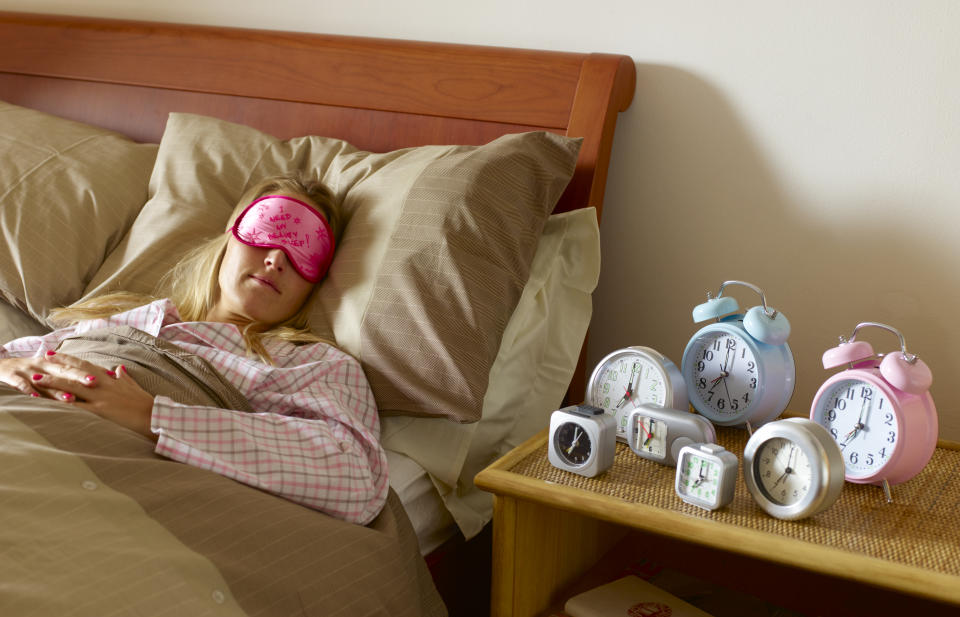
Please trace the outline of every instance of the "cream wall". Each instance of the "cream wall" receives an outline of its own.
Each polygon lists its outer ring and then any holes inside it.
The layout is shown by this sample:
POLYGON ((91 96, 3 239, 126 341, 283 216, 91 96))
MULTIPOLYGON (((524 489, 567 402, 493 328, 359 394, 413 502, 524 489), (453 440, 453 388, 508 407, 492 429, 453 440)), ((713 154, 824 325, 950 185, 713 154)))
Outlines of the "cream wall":
MULTIPOLYGON (((957 241, 960 236, 960 123, 956 118, 960 105, 960 4, 949 0, 890 1, 868 0, 793 3, 735 0, 720 3, 640 0, 490 0, 466 4, 447 0, 306 1, 167 0, 151 3, 134 0, 0 0, 0 9, 36 11, 581 51, 616 52, 631 55, 637 63, 637 94, 631 109, 620 117, 601 229, 604 261, 589 349, 591 363, 613 348, 633 344, 653 346, 679 362, 686 341, 695 330, 689 311, 727 279, 744 279, 764 287, 770 304, 783 311, 793 323, 792 344, 798 364, 798 386, 789 408, 803 412, 826 373, 819 365, 820 353, 861 321, 884 321, 904 331, 910 351, 919 353, 933 369, 943 437, 960 440, 960 374, 960 333, 956 327, 960 306, 957 241)), ((893 350, 895 337, 876 330, 865 336, 880 351, 893 350)), ((758 303, 746 289, 733 294, 747 307, 758 303)))

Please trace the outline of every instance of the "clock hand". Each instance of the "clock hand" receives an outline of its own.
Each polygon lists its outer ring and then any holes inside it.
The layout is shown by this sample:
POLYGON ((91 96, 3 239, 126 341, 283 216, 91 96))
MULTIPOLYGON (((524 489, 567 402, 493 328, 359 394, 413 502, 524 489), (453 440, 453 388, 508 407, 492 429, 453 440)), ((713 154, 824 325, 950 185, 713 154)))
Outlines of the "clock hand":
MULTIPOLYGON (((635 395, 639 388, 641 375, 641 371, 637 369, 636 373, 636 377, 634 382, 631 386, 631 399, 633 396, 634 393, 635 395)), ((638 402, 634 399, 634 405, 635 409, 638 405, 638 402)), ((636 363, 634 367, 636 370, 636 363)))
POLYGON ((575 432, 574 439, 570 446, 566 450, 567 454, 570 454, 575 447, 577 446, 582 435, 582 432, 578 427, 575 432))
POLYGON ((706 478, 704 477, 703 468, 704 463, 701 460, 700 467, 698 473, 698 479, 694 482, 693 487, 695 488, 704 482, 706 478))
POLYGON ((722 371, 718 377, 711 381, 711 386, 716 386, 721 380, 726 378, 729 374, 725 371, 722 371))
POLYGON ((736 358, 735 352, 731 357, 731 352, 733 352, 733 348, 728 345, 721 376, 728 401, 732 401, 726 379, 729 376, 736 358))
POLYGON ((652 438, 652 433, 647 431, 647 430, 644 425, 644 421, 641 421, 640 426, 643 431, 646 435, 646 438, 642 445, 646 446, 650 441, 652 438))
POLYGON ((771 488, 774 488, 790 474, 793 473, 791 462, 796 451, 796 446, 792 445, 787 457, 786 465, 784 471, 777 479, 771 488))
POLYGON ((730 353, 730 348, 728 348, 721 370, 720 375, 711 382, 711 385, 714 386, 718 383, 723 379, 729 375, 728 366, 729 357, 730 353))
POLYGON ((634 362, 631 371, 631 375, 636 375, 635 379, 629 383, 624 387, 626 392, 625 396, 621 400, 617 407, 621 407, 625 402, 633 398, 637 390, 637 385, 639 384, 640 372, 638 368, 638 363, 634 362))
POLYGON ((788 456, 787 466, 785 470, 785 474, 789 475, 794 473, 793 464, 795 464, 797 449, 797 445, 792 445, 790 452, 788 456))
POLYGON ((723 383, 724 387, 727 397, 728 401, 732 401, 727 384, 725 377, 724 376, 723 383))
POLYGON ((860 430, 866 430, 869 424, 869 416, 872 410, 873 399, 871 395, 867 400, 867 408, 860 423, 862 425, 860 430))
POLYGON ((865 426, 863 422, 865 410, 870 399, 864 399, 861 408, 858 420, 851 431, 844 437, 844 441, 840 446, 844 446, 857 436, 864 427, 865 426))

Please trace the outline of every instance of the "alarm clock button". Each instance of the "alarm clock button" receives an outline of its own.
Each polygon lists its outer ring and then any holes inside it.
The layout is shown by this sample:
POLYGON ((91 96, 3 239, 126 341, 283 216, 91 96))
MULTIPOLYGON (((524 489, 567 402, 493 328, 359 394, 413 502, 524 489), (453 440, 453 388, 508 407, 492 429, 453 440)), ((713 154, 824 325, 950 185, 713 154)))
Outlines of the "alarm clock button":
POLYGON ((733 297, 727 296, 720 296, 722 297, 708 299, 707 302, 697 305, 692 312, 694 322, 698 323, 712 319, 717 319, 726 314, 740 311, 737 301, 733 297))
POLYGON ((725 450, 723 447, 717 444, 709 443, 700 444, 699 449, 704 452, 711 454, 716 455, 725 450))
POLYGON ((916 395, 921 395, 928 391, 932 383, 932 373, 928 366, 919 357, 912 364, 905 359, 903 353, 897 351, 886 355, 881 362, 879 370, 883 378, 895 387, 905 392, 916 395))
POLYGON ((825 369, 830 369, 859 362, 873 356, 874 352, 873 348, 867 341, 853 341, 855 342, 842 343, 838 346, 825 351, 822 357, 822 363, 825 369))
POLYGON ((767 314, 761 306, 755 306, 747 311, 743 321, 744 329, 755 339, 770 345, 781 345, 786 342, 789 337, 791 330, 789 322, 782 312, 775 312, 773 317, 767 314))

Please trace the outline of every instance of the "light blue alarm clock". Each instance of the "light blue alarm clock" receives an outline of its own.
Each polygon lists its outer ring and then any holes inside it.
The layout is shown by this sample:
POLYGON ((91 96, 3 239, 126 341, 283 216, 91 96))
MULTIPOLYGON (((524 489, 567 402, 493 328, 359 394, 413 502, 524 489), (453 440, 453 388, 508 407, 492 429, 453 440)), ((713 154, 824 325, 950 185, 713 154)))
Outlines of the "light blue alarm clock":
POLYGON ((715 320, 695 333, 686 346, 681 363, 681 370, 690 401, 697 411, 717 425, 752 428, 774 420, 785 410, 793 393, 795 382, 795 366, 792 353, 786 341, 790 333, 790 325, 783 313, 767 307, 762 289, 752 284, 740 281, 727 281, 722 284, 716 298, 707 293, 708 301, 693 308, 694 323, 715 320), (744 285, 761 295, 761 304, 741 314, 737 300, 723 295, 726 287, 732 285, 744 285))

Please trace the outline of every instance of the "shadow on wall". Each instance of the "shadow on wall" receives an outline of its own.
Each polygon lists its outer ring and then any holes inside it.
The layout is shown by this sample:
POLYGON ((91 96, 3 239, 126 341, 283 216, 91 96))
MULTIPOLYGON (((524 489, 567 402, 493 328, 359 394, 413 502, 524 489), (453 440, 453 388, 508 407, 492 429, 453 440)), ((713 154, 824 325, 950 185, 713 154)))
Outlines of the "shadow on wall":
MULTIPOLYGON (((933 370, 943 438, 960 440, 960 409, 960 386, 946 377, 960 371, 960 361, 949 350, 960 343, 960 333, 947 321, 957 312, 943 307, 960 307, 960 277, 950 265, 959 262, 952 242, 940 247, 920 232, 906 229, 900 216, 890 217, 892 195, 886 197, 884 187, 867 187, 863 201, 843 204, 826 216, 788 193, 761 149, 762 136, 752 134, 748 123, 719 90, 695 74, 670 66, 637 64, 637 93, 630 109, 619 117, 601 227, 603 266, 595 300, 587 366, 591 367, 610 350, 629 345, 646 345, 659 350, 679 365, 687 340, 700 327, 692 322, 691 310, 726 279, 752 281, 764 290, 769 305, 783 311, 793 324, 790 342, 797 364, 797 387, 788 409, 805 414, 819 385, 831 373, 821 368, 820 355, 863 321, 880 321, 903 331, 909 350, 920 354, 933 370), (869 216, 877 209, 887 213, 886 219, 869 216)), ((879 330, 866 330, 862 337, 882 353, 898 348, 897 338, 879 330)), ((744 288, 730 289, 744 310, 760 303, 757 295, 744 288)), ((841 166, 845 162, 835 153, 823 152, 841 166)))

